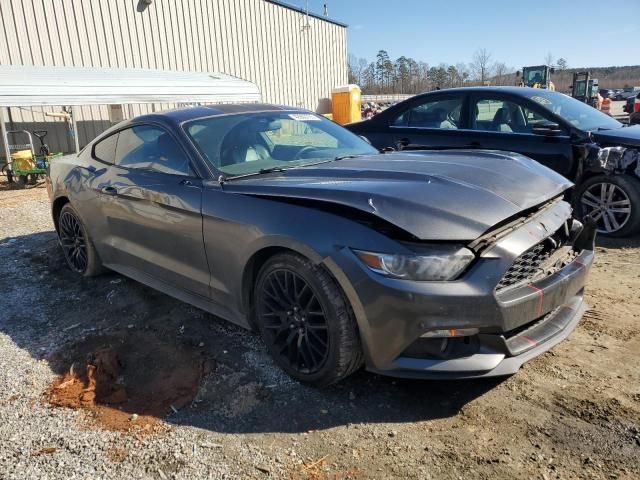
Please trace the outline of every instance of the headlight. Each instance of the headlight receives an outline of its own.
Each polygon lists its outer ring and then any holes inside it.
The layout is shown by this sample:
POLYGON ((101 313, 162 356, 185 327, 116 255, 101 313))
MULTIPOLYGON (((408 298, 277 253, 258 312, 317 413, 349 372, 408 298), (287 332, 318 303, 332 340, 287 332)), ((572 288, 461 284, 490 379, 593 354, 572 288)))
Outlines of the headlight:
POLYGON ((395 278, 419 281, 442 281, 455 280, 474 259, 474 254, 465 247, 444 245, 433 245, 423 253, 414 255, 388 254, 354 250, 358 258, 371 270, 379 274, 395 278))

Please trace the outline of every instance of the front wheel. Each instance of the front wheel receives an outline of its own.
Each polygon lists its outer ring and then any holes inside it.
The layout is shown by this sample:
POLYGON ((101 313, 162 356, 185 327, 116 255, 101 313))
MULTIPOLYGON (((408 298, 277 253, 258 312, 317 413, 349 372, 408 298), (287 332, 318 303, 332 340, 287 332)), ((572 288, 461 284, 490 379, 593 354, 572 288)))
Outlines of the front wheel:
POLYGON ((579 187, 577 197, 577 209, 583 218, 589 217, 596 221, 598 233, 614 237, 624 237, 632 234, 640 229, 640 180, 626 175, 598 175, 588 179, 579 187))
POLYGON ((342 291, 328 272, 305 258, 292 253, 283 253, 271 257, 261 269, 254 288, 254 300, 256 321, 268 350, 278 365, 297 380, 317 386, 325 386, 339 381, 357 370, 363 363, 359 334, 353 314, 342 291))
POLYGON ((68 202, 62 208, 58 217, 58 231, 59 241, 63 251, 65 259, 69 267, 75 272, 86 277, 98 275, 104 271, 97 252, 77 211, 68 202))

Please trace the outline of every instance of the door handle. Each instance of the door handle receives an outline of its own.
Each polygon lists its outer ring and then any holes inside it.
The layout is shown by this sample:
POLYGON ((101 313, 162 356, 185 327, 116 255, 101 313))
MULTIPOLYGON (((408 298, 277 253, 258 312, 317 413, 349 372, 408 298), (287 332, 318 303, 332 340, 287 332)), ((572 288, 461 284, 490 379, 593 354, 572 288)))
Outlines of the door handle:
POLYGON ((112 196, 114 196, 118 193, 116 188, 111 186, 106 186, 101 189, 101 193, 112 196))

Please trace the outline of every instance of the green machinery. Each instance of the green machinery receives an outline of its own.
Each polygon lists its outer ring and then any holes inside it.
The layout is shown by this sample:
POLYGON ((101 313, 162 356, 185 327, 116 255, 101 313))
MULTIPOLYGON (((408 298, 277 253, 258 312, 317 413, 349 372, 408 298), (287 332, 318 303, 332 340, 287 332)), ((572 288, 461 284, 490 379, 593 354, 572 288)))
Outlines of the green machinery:
POLYGON ((9 184, 17 178, 19 183, 25 185, 28 183, 36 183, 39 178, 47 174, 47 171, 50 161, 63 155, 62 153, 50 153, 49 149, 44 140, 47 134, 47 130, 38 130, 31 132, 24 130, 5 131, 4 140, 10 156, 7 163, 3 168, 3 173, 6 174, 9 184), (32 133, 39 139, 40 144, 37 154, 34 146, 32 133), (23 143, 10 143, 13 142, 19 142, 20 139, 23 143))
POLYGON ((598 79, 591 77, 591 73, 588 71, 581 72, 573 72, 573 79, 571 87, 571 97, 595 107, 597 106, 597 100, 599 88, 599 84, 598 79))

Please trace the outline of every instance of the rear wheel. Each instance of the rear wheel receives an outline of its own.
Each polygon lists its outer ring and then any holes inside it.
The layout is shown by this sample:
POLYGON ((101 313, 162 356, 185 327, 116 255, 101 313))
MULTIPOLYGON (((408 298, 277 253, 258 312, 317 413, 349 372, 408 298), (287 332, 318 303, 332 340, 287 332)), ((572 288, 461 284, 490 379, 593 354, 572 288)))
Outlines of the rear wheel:
POLYGON ((58 234, 61 247, 62 247, 65 259, 69 267, 75 272, 83 276, 94 276, 102 272, 103 268, 98 255, 84 225, 75 209, 68 202, 62 208, 58 217, 58 234))
POLYGON ((319 386, 335 383, 357 370, 362 365, 362 351, 355 320, 343 293, 328 272, 303 257, 289 253, 277 254, 267 261, 260 271, 254 290, 254 301, 257 324, 267 347, 276 362, 291 376, 303 382, 319 386))
POLYGON ((615 237, 625 237, 640 229, 640 180, 624 175, 599 175, 590 178, 580 186, 577 198, 578 210, 583 217, 590 217, 596 221, 597 227, 599 233, 615 237))

